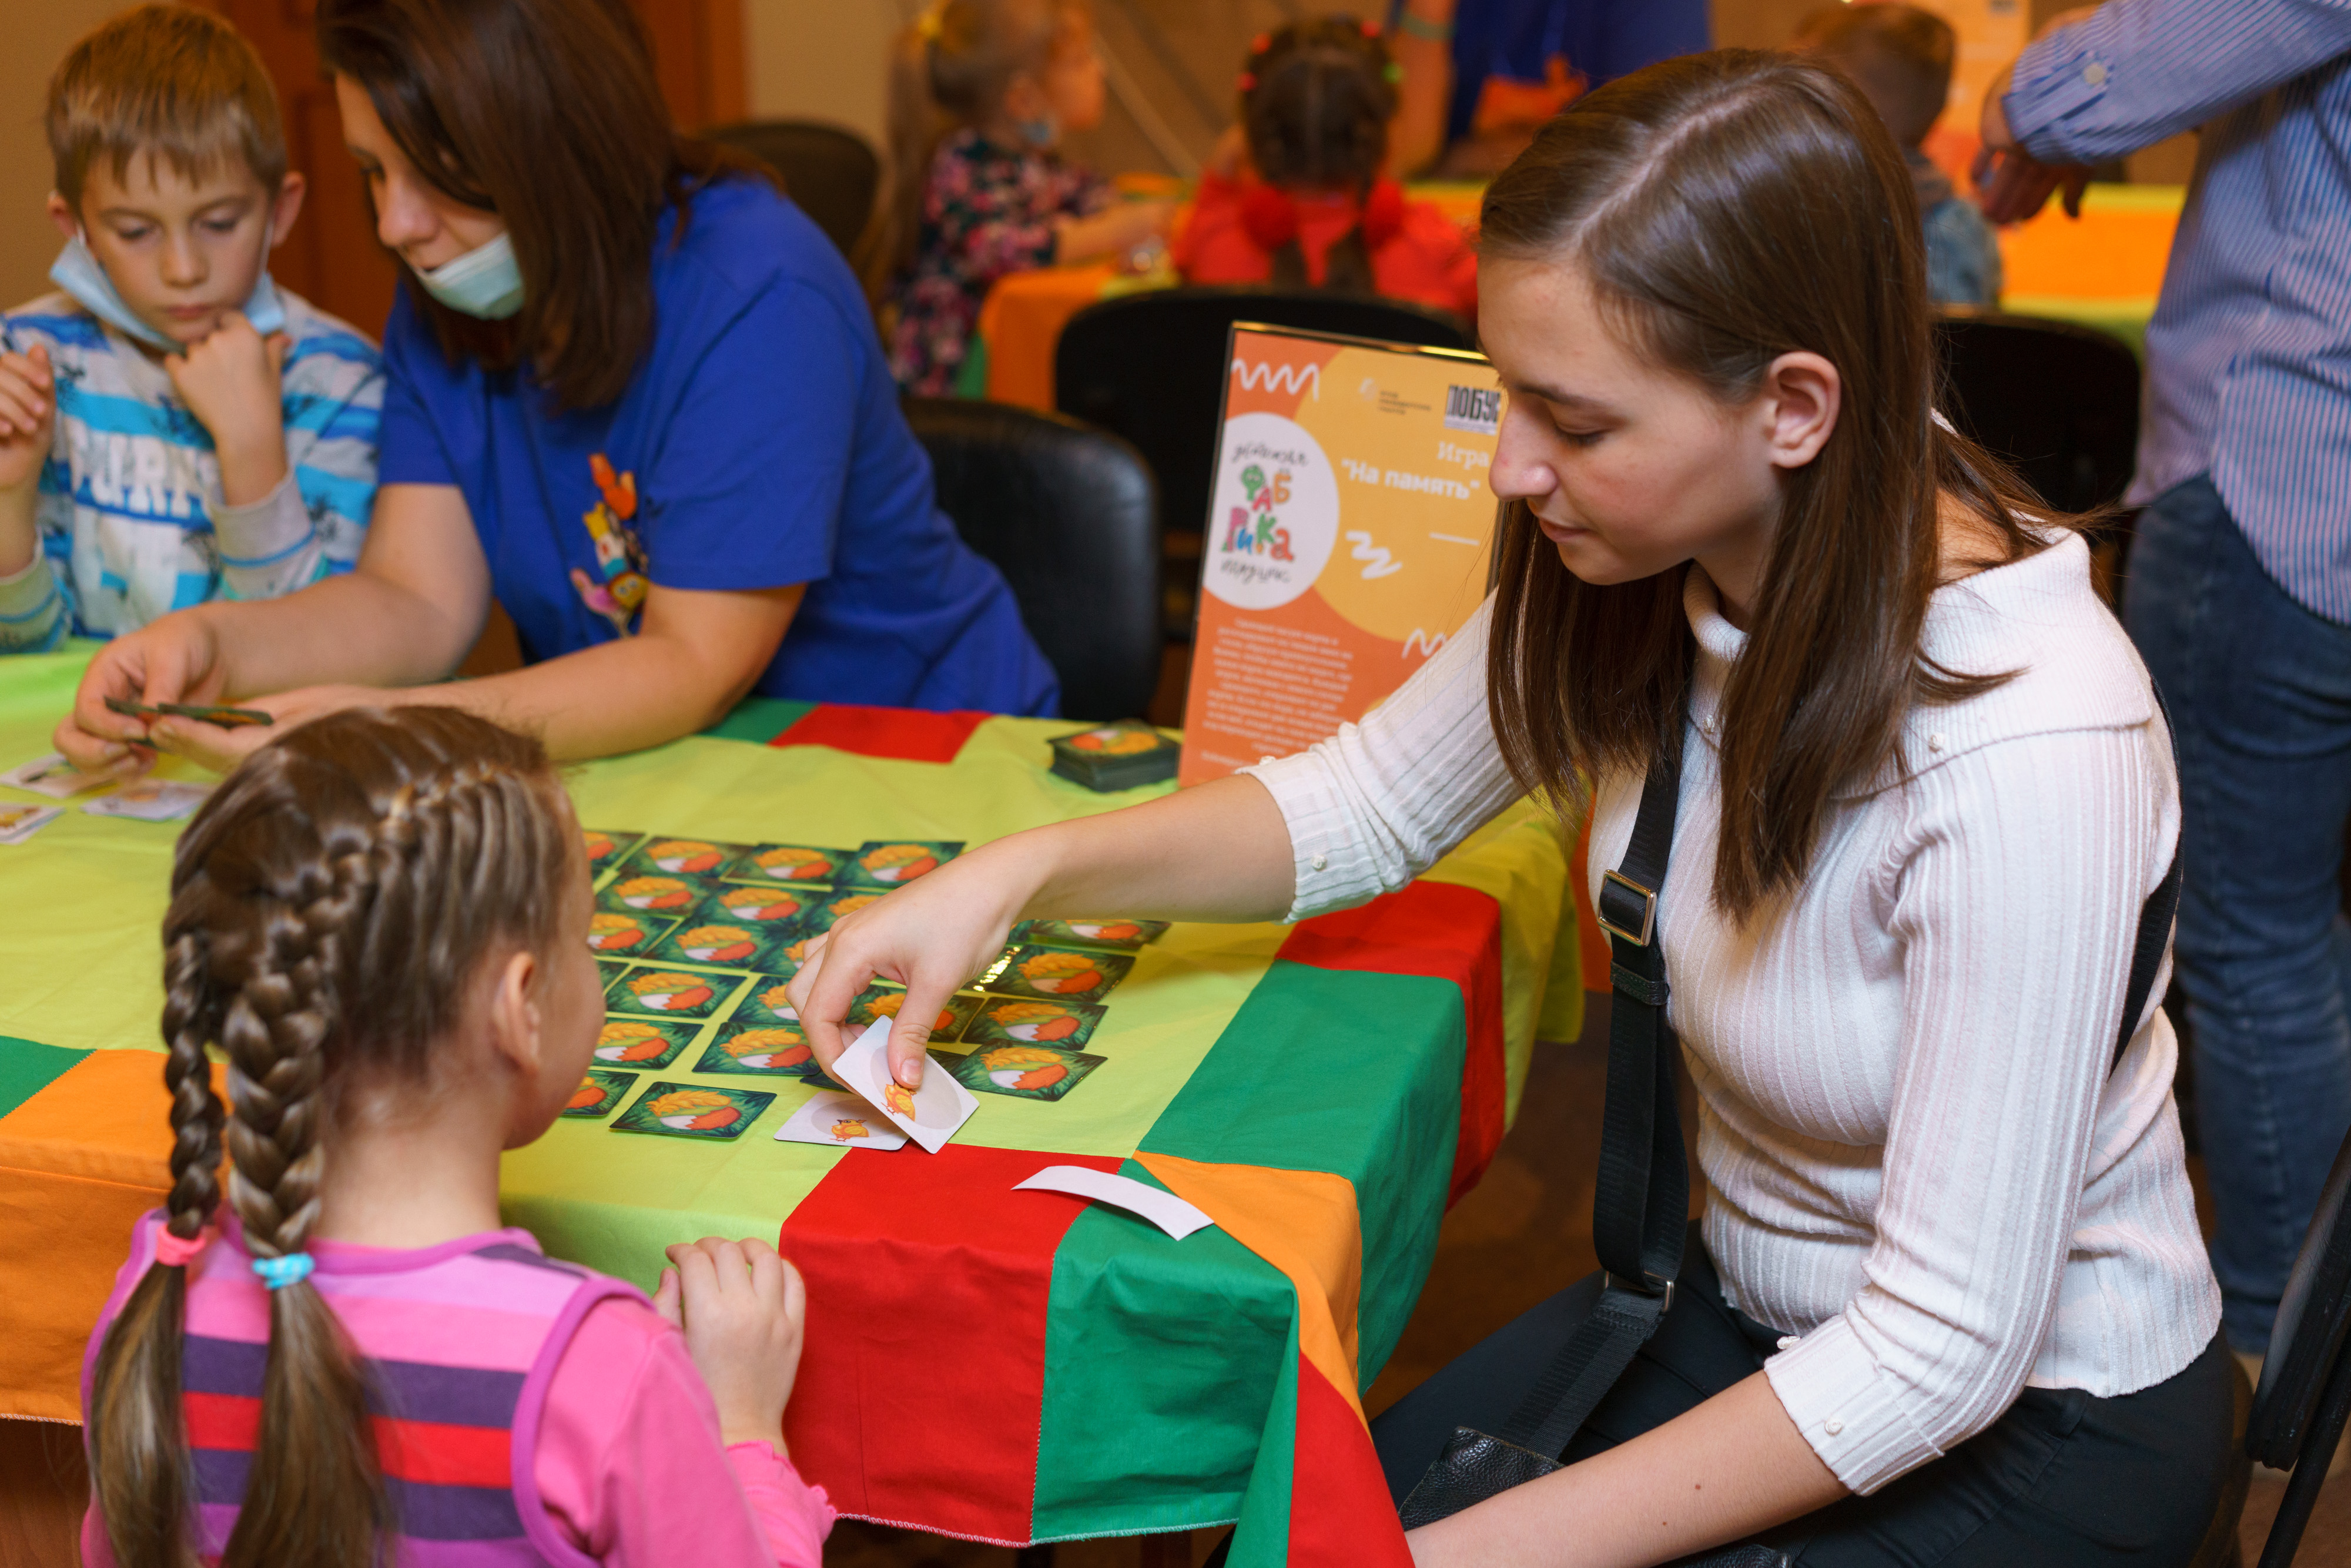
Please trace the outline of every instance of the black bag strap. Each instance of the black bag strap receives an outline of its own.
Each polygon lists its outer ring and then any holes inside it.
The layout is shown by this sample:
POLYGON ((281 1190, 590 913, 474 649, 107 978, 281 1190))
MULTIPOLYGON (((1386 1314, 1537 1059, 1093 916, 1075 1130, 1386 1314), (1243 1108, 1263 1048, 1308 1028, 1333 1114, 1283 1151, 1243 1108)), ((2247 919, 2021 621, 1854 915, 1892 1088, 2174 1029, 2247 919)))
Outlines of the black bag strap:
POLYGON ((1606 1276, 1600 1302, 1543 1370, 1498 1437, 1546 1457, 1557 1456, 1655 1330, 1669 1304, 1682 1260, 1688 1201, 1687 1171, 1676 1101, 1680 1053, 1665 1019, 1667 987, 1657 904, 1676 829, 1687 691, 1652 759, 1625 859, 1604 880, 1595 913, 1611 940, 1613 992, 1610 1046, 1593 1227, 1594 1245, 1606 1276))
MULTIPOLYGON (((1594 1244, 1605 1275, 1599 1304, 1554 1354, 1497 1437, 1547 1458, 1559 1456, 1669 1309, 1682 1260, 1688 1198, 1687 1170, 1677 1105, 1679 1048, 1665 1019, 1667 993, 1658 904, 1675 831, 1688 698, 1687 688, 1670 734, 1653 757, 1626 852, 1616 871, 1604 873, 1594 915, 1611 942, 1611 1037, 1593 1225, 1594 1244)), ((2182 856, 2178 841, 2165 876, 2142 905, 2114 1059, 2117 1064, 2144 1012, 2170 935, 2181 891, 2182 856)), ((2156 695, 2178 767, 2178 742, 2158 689, 2156 695)))

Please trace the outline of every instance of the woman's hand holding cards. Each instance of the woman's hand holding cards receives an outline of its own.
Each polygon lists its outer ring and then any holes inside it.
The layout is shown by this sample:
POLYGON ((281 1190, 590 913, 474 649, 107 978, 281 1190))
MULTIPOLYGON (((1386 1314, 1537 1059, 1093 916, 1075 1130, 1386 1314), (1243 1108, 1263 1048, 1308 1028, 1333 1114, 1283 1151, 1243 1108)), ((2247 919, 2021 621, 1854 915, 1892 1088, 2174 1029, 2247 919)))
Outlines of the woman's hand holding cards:
POLYGON ((199 611, 172 614, 106 643, 85 669, 72 712, 57 725, 52 737, 57 749, 83 772, 131 776, 150 767, 162 737, 153 734, 150 719, 113 712, 106 706, 109 697, 152 706, 160 703, 211 704, 218 701, 228 685, 226 672, 207 617, 199 611))
POLYGON ((673 1268, 664 1270, 653 1304, 685 1338, 688 1350, 717 1405, 723 1443, 769 1442, 786 1458, 781 1420, 794 1384, 804 1336, 806 1288, 797 1270, 764 1240, 706 1239, 665 1249, 673 1268))

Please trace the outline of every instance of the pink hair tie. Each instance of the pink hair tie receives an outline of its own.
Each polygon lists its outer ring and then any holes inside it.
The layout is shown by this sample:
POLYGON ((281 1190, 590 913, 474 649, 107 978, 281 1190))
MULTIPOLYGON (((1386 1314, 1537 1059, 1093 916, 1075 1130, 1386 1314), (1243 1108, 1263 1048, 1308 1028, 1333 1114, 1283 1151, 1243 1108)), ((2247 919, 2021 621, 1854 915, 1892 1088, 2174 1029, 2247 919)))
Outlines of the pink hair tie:
POLYGON ((210 1226, 204 1226, 193 1239, 183 1239, 166 1228, 158 1233, 155 1253, 157 1264, 166 1267, 184 1267, 193 1260, 214 1239, 216 1231, 210 1226))

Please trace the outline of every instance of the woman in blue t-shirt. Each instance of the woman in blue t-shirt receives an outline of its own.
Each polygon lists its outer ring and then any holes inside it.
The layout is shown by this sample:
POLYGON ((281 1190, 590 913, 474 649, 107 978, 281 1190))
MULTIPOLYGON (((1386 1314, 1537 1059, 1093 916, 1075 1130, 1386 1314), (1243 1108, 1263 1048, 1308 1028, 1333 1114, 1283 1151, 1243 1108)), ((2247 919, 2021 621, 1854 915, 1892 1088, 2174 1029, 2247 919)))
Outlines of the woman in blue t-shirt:
POLYGON ((80 765, 137 767, 134 740, 223 765, 256 737, 176 717, 146 724, 109 712, 104 698, 241 703, 297 721, 355 703, 443 702, 543 733, 558 757, 593 757, 655 744, 710 725, 747 695, 925 707, 1051 713, 1058 688, 999 572, 964 546, 935 504, 929 463, 910 433, 855 278, 821 233, 766 179, 673 133, 642 32, 618 0, 519 0, 455 9, 417 0, 325 0, 318 27, 350 146, 368 176, 381 239, 404 265, 387 329, 380 486, 368 544, 355 570, 271 603, 217 602, 162 618, 97 655, 57 742, 80 765), (444 685, 485 626, 493 598, 513 617, 527 666, 509 674, 444 685))

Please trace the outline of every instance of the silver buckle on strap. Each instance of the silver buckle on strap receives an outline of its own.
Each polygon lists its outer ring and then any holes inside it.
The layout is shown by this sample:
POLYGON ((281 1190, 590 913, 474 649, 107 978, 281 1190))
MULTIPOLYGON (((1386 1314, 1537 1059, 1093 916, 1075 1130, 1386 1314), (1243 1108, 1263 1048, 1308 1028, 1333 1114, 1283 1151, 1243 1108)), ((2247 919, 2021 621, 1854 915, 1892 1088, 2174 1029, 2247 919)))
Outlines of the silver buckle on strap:
POLYGON ((1594 904, 1595 921, 1604 931, 1637 946, 1648 946, 1654 932, 1657 895, 1656 892, 1635 882, 1614 870, 1606 870, 1602 874, 1602 898, 1594 904), (1602 911, 1605 906, 1607 888, 1612 883, 1642 901, 1642 913, 1637 934, 1612 921, 1602 911))

